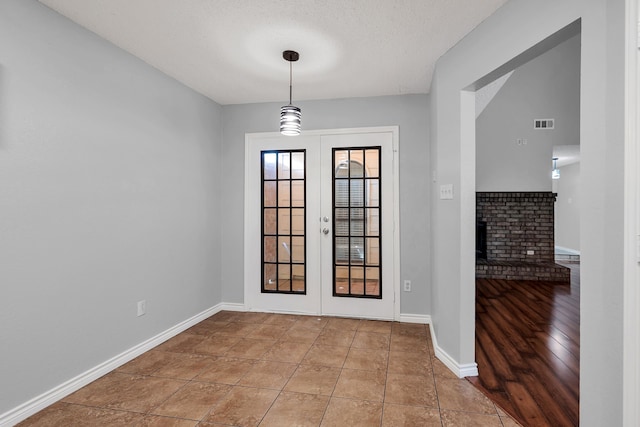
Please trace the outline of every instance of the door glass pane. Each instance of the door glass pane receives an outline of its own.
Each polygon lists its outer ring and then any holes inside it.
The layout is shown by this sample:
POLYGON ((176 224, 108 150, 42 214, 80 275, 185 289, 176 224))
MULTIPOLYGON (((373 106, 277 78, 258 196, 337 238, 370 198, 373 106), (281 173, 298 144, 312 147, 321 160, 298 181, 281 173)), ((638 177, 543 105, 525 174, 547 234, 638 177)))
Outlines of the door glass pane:
POLYGON ((365 190, 367 193, 365 198, 365 202, 367 207, 378 207, 380 202, 379 197, 380 192, 379 189, 379 179, 366 179, 365 190))
POLYGON ((292 269, 292 287, 294 292, 304 292, 305 288, 305 269, 304 265, 293 264, 292 269))
POLYGON ((366 225, 367 223, 366 232, 366 236, 379 236, 379 208, 367 208, 365 212, 366 212, 366 225))
POLYGON ((278 279, 277 290, 283 292, 287 292, 291 291, 291 265, 287 264, 278 264, 278 279))
POLYGON ((340 266, 335 268, 334 289, 334 294, 338 294, 346 296, 350 294, 349 283, 349 266, 340 266))
POLYGON ((290 206, 290 180, 278 180, 278 207, 286 207, 290 206))
POLYGON ((350 206, 364 206, 364 180, 360 179, 350 179, 350 194, 349 196, 350 206))
POLYGON ((277 279, 276 270, 277 264, 269 264, 265 263, 263 271, 263 289, 270 291, 275 291, 276 287, 277 279))
POLYGON ((344 264, 348 265, 349 261, 349 237, 336 237, 335 240, 334 255, 336 264, 344 264))
POLYGON ((354 178, 360 178, 364 177, 364 167, 363 156, 364 150, 349 150, 349 159, 350 157, 349 166, 349 177, 354 178))
POLYGON ((291 167, 290 163, 291 159, 291 153, 288 151, 278 151, 278 174, 277 179, 290 179, 290 171, 291 167))
POLYGON ((360 267, 351 267, 351 272, 350 285, 351 293, 352 295, 363 296, 365 295, 364 282, 364 268, 360 267))
POLYGON ((380 262, 380 255, 379 238, 366 238, 366 246, 365 250, 366 254, 366 265, 374 266, 378 266, 380 262))
POLYGON ((277 150, 261 152, 262 178, 262 258, 263 266, 261 292, 266 292, 306 294, 306 241, 305 234, 306 212, 305 174, 306 156, 305 150, 277 150))
POLYGON ((291 235, 300 235, 304 236, 305 232, 305 224, 304 209, 291 209, 291 235))
POLYGON ((350 265, 359 265, 364 264, 364 253, 365 255, 364 238, 359 238, 351 237, 350 256, 350 265))
POLYGON ((290 264, 291 260, 291 238, 287 236, 288 237, 278 237, 278 258, 279 263, 290 264))
POLYGON ((333 269, 334 273, 333 288, 333 296, 382 298, 381 269, 380 257, 381 237, 380 185, 382 177, 380 173, 381 147, 333 149, 333 216, 334 220, 333 253, 333 269))
POLYGON ((277 261, 277 238, 270 236, 264 236, 263 256, 265 262, 274 263, 277 261))
POLYGON ((380 161, 380 150, 376 149, 369 149, 365 151, 365 162, 367 166, 367 177, 371 178, 375 178, 379 177, 380 161))
POLYGON ((276 153, 263 153, 263 171, 264 179, 272 180, 276 178, 276 153))
POLYGON ((372 295, 376 294, 380 292, 380 269, 373 267, 368 267, 365 269, 366 277, 366 295, 372 295))
POLYGON ((334 234, 337 236, 349 236, 349 209, 339 208, 334 208, 334 215, 335 221, 334 234))
POLYGON ((292 237, 291 244, 291 256, 293 263, 299 264, 304 263, 305 253, 304 241, 304 237, 292 237))
POLYGON ((273 207, 277 206, 276 200, 276 196, 277 190, 276 182, 272 181, 264 182, 263 189, 263 207, 273 207))
POLYGON ((355 236, 362 236, 364 233, 364 209, 360 208, 352 208, 350 211, 350 235, 355 236))
POLYGON ((266 235, 276 235, 276 209, 264 208, 263 229, 263 233, 266 235))
MULTIPOLYGON (((334 205, 337 207, 349 207, 349 180, 347 179, 336 178, 334 186, 334 205)), ((348 173, 348 170, 343 172, 348 173)))
POLYGON ((288 208, 278 209, 278 235, 291 235, 291 210, 288 208))
POLYGON ((305 201, 305 184, 303 180, 296 181, 291 181, 291 206, 296 207, 304 207, 305 201))
POLYGON ((291 175, 292 179, 300 179, 304 180, 305 176, 305 152, 292 152, 291 155, 292 160, 291 167, 291 175))

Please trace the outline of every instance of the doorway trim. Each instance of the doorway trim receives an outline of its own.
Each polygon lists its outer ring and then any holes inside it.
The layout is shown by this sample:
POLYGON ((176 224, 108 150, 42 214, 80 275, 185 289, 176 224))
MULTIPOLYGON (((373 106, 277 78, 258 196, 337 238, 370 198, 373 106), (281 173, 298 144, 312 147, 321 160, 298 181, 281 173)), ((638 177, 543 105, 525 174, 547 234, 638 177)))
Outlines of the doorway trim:
MULTIPOLYGON (((392 237, 393 253, 392 269, 393 273, 393 281, 392 285, 393 291, 394 321, 400 321, 400 229, 399 220, 400 216, 399 207, 399 126, 381 126, 379 127, 369 127, 315 130, 303 131, 300 136, 315 136, 319 137, 333 135, 339 135, 388 132, 392 134, 392 147, 393 157, 392 162, 393 192, 392 196, 393 211, 393 233, 392 237)), ((256 218, 250 218, 248 208, 251 204, 250 195, 250 167, 252 163, 250 156, 252 142, 263 138, 273 138, 279 136, 280 132, 245 133, 244 189, 244 246, 243 259, 244 269, 243 273, 244 305, 245 310, 251 311, 251 307, 248 306, 247 299, 250 284, 248 279, 251 275, 251 270, 249 262, 250 253, 249 248, 256 243, 251 240, 248 224, 256 218)))
POLYGON ((640 275, 640 197, 640 151, 637 146, 640 124, 638 116, 640 108, 640 7, 638 0, 627 0, 625 4, 626 8, 625 79, 625 166, 624 188, 625 209, 625 234, 624 286, 623 349, 623 425, 640 425, 640 410, 637 404, 640 394, 640 314, 638 310, 640 303, 640 291, 637 286, 640 275))
POLYGON ((459 107, 460 122, 459 126, 460 136, 460 182, 459 186, 460 212, 460 298, 460 312, 465 314, 460 326, 460 360, 473 360, 473 363, 459 364, 462 368, 455 372, 460 376, 478 376, 475 349, 475 333, 476 329, 475 318, 476 309, 475 294, 476 290, 475 259, 476 186, 476 126, 475 103, 476 91, 572 37, 581 33, 581 19, 577 19, 548 36, 469 85, 459 89, 460 102, 459 107))

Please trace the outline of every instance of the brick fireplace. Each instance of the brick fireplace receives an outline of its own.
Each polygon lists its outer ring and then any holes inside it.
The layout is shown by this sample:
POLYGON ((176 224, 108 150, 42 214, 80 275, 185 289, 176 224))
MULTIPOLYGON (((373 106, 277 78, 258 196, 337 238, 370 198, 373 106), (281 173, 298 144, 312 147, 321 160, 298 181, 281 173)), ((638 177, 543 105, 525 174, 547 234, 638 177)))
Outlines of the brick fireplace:
POLYGON ((550 192, 477 192, 476 197, 477 244, 476 277, 485 278, 520 280, 542 280, 570 282, 570 269, 554 263, 554 205, 557 194, 550 192))

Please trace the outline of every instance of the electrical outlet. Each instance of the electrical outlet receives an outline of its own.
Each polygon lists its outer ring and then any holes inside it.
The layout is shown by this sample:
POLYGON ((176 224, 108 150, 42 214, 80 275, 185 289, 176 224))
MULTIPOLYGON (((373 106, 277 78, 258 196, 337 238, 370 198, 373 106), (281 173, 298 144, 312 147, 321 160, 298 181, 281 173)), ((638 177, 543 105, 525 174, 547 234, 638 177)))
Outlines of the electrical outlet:
POLYGON ((137 315, 138 317, 144 315, 146 312, 146 300, 142 300, 137 303, 137 315))
POLYGON ((404 291, 406 292, 410 292, 411 290, 411 281, 409 280, 404 280, 404 291))

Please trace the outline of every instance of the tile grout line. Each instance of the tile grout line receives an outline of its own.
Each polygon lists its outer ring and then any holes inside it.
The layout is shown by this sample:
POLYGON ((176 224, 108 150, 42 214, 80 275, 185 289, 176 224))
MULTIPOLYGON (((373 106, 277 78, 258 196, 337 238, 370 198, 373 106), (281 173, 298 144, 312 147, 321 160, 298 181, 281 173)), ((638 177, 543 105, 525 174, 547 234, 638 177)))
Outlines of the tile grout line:
POLYGON ((389 334, 389 341, 387 349, 387 360, 385 376, 385 382, 383 391, 382 406, 381 410, 380 427, 382 427, 384 418, 385 408, 386 396, 387 386, 389 374, 389 370, 391 346, 392 334, 392 329, 389 334))

